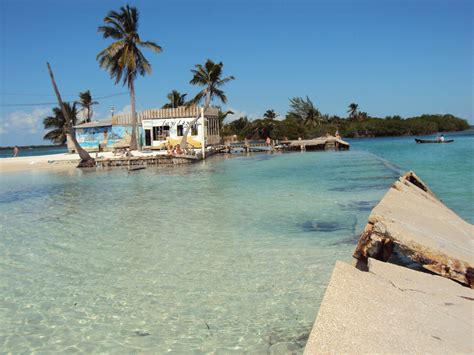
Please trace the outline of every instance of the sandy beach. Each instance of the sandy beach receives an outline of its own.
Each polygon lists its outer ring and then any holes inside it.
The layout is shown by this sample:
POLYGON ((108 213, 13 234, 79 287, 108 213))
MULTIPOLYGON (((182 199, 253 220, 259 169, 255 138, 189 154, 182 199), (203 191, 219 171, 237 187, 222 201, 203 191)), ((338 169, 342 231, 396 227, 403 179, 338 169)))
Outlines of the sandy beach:
MULTIPOLYGON (((64 153, 54 154, 48 155, 0 158, 0 173, 7 173, 23 171, 52 170, 62 170, 75 168, 79 162, 80 159, 78 154, 64 153)), ((147 156, 162 155, 166 154, 166 151, 150 152, 133 151, 132 156, 147 156)), ((121 156, 115 155, 111 152, 101 152, 99 153, 91 153, 91 156, 95 158, 117 158, 121 156)))

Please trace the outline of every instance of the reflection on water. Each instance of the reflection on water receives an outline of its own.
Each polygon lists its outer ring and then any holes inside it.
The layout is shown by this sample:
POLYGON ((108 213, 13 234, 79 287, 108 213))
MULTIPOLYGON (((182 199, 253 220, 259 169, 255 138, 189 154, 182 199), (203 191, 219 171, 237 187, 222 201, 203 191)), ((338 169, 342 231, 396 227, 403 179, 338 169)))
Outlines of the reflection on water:
POLYGON ((362 230, 372 207, 379 201, 393 180, 394 172, 369 149, 355 149, 347 152, 267 154, 210 159, 204 163, 186 166, 151 168, 130 174, 123 169, 26 174, 10 174, 0 177, 0 245, 2 252, 0 263, 0 347, 7 352, 56 351, 113 352, 233 352, 302 351, 336 259, 350 261, 357 234, 362 230))

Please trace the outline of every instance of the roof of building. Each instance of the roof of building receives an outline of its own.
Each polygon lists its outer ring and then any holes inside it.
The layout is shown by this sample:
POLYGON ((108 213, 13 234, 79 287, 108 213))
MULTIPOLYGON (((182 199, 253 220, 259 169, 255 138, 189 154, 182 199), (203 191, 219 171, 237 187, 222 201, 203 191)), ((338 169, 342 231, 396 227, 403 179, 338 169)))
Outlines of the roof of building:
POLYGON ((113 120, 109 119, 108 120, 94 121, 74 126, 74 128, 86 128, 101 127, 110 126, 112 125, 112 121, 113 120))
MULTIPOLYGON (((137 121, 139 124, 142 120, 155 119, 183 118, 197 117, 200 113, 201 107, 195 106, 182 106, 177 108, 161 109, 147 109, 137 113, 137 121)), ((112 124, 131 124, 131 113, 128 114, 116 115, 112 117, 112 124)), ((209 107, 205 113, 205 117, 218 117, 219 109, 214 107, 209 107)))

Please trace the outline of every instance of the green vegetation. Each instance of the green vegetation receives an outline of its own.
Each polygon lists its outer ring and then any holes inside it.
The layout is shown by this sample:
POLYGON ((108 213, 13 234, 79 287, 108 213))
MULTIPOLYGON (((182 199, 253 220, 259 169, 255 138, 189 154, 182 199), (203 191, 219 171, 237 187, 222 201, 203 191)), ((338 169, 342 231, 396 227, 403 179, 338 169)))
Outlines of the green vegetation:
MULTIPOLYGON (((65 109, 71 120, 72 126, 79 124, 90 122, 93 114, 92 106, 98 104, 98 102, 93 100, 90 91, 88 90, 79 94, 79 100, 72 103, 66 102, 64 103, 65 109), (80 111, 85 111, 85 120, 79 121, 78 115, 80 111), (78 111, 77 105, 82 106, 78 111)), ((45 130, 52 129, 44 135, 43 140, 49 140, 55 144, 63 145, 66 144, 68 131, 68 124, 64 116, 60 107, 56 107, 52 109, 53 116, 48 116, 43 119, 43 123, 45 130)))
POLYGON ((139 13, 137 8, 127 5, 121 7, 119 12, 115 11, 110 11, 108 15, 104 18, 105 25, 98 28, 98 31, 103 33, 103 38, 111 38, 117 40, 111 44, 97 55, 100 67, 106 69, 117 84, 122 81, 123 85, 127 85, 130 93, 132 120, 133 127, 130 144, 130 149, 135 150, 138 148, 137 141, 137 121, 135 105, 135 93, 134 82, 138 74, 142 76, 151 73, 151 65, 138 47, 147 48, 157 53, 161 52, 162 48, 154 42, 148 41, 142 41, 138 33, 138 25, 139 13))
POLYGON ((177 90, 173 90, 167 95, 167 99, 170 101, 161 107, 164 109, 171 108, 178 108, 178 107, 186 105, 185 96, 186 98, 187 94, 182 94, 178 91, 177 90))
POLYGON ((227 136, 237 135, 238 139, 264 139, 268 137, 275 139, 295 139, 300 138, 307 139, 322 136, 328 133, 334 135, 337 130, 342 137, 369 137, 415 135, 426 135, 438 132, 455 131, 461 131, 469 128, 467 121, 449 114, 428 114, 404 119, 399 116, 390 116, 383 118, 371 117, 365 112, 359 112, 359 104, 351 103, 348 107, 348 117, 344 118, 322 114, 309 98, 295 97, 290 100, 290 109, 283 120, 276 120, 265 114, 263 118, 251 121, 245 116, 224 125, 222 135, 227 136))
MULTIPOLYGON (((52 129, 44 135, 43 139, 48 140, 56 144, 61 145, 66 144, 68 131, 68 123, 62 112, 61 108, 57 107, 53 108, 53 115, 43 119, 44 129, 52 129)), ((76 103, 71 104, 65 101, 64 107, 72 122, 73 127, 77 121, 77 116, 78 112, 76 107, 76 103)))

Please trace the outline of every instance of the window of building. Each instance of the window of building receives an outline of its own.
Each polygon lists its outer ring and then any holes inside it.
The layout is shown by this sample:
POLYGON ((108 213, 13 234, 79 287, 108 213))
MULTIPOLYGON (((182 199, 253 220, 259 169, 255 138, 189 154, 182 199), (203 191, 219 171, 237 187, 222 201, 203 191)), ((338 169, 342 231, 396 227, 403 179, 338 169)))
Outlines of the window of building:
POLYGON ((177 136, 181 136, 180 137, 184 135, 184 132, 183 125, 177 125, 177 136))
POLYGON ((198 134, 198 128, 197 124, 194 124, 191 128, 191 135, 193 136, 197 136, 198 134))
POLYGON ((157 127, 153 127, 153 140, 155 141, 166 140, 166 138, 170 136, 170 127, 168 126, 155 126, 157 127))

